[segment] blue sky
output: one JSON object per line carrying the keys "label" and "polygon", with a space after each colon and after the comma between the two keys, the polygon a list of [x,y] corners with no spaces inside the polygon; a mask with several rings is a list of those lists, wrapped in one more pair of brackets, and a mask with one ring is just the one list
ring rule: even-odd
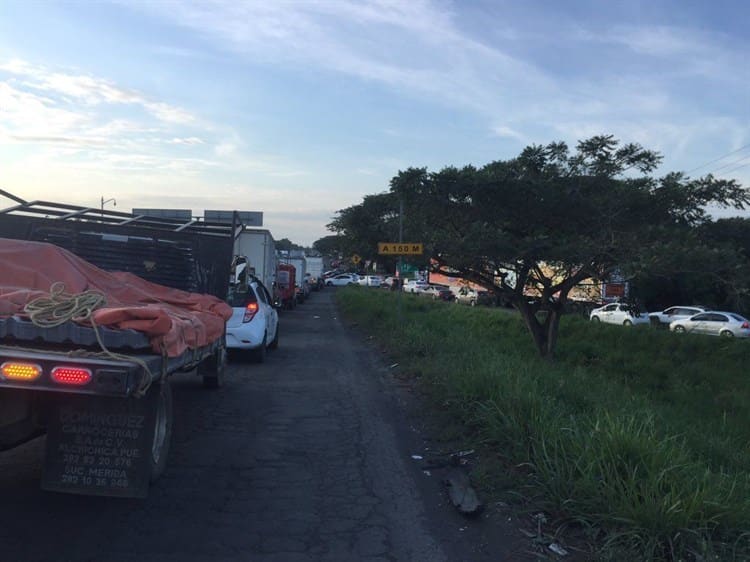
{"label": "blue sky", "polygon": [[148,207],[261,210],[273,235],[307,245],[328,233],[324,227],[337,210],[360,202],[363,195],[385,191],[396,172],[410,166],[478,165],[515,156],[528,144],[564,140],[570,143],[602,132],[661,151],[666,156],[660,172],[697,169],[692,175],[714,172],[750,184],[750,6],[744,2],[636,1],[405,1],[147,2],[6,2],[0,3],[0,187],[29,199],[50,199],[98,207],[100,197],[117,199],[117,208]]}

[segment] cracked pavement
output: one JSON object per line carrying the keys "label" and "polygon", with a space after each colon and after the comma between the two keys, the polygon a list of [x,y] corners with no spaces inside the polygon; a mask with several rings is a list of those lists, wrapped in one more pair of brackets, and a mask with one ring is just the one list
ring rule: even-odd
{"label": "cracked pavement", "polygon": [[232,355],[226,385],[217,391],[204,390],[192,373],[173,376],[175,424],[168,468],[145,500],[86,497],[43,492],[39,488],[44,437],[13,450],[0,453],[0,559],[32,561],[225,561],[284,562],[520,560],[518,545],[504,539],[492,522],[467,523],[447,504],[438,477],[427,478],[409,455],[423,442],[413,431],[377,356],[337,318],[331,289],[316,293],[295,311],[281,312],[279,349],[269,354],[264,365],[250,364]]}

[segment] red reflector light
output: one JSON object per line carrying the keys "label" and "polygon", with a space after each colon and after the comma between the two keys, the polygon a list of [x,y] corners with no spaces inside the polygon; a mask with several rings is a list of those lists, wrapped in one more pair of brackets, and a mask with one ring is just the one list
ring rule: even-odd
{"label": "red reflector light", "polygon": [[0,375],[7,380],[22,381],[32,381],[38,378],[42,372],[42,367],[36,364],[11,361],[3,363],[0,367]]}
{"label": "red reflector light", "polygon": [[90,370],[83,368],[59,366],[53,369],[51,373],[51,378],[56,382],[62,384],[80,386],[86,384],[92,380],[92,374]]}
{"label": "red reflector light", "polygon": [[247,304],[244,315],[243,319],[243,323],[251,321],[260,308],[257,302],[252,302]]}

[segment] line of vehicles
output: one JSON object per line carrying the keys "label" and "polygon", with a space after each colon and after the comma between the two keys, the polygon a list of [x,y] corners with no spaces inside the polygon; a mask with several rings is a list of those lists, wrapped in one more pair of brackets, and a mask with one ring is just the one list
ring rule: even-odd
{"label": "line of vehicles", "polygon": [[[477,289],[469,285],[463,284],[449,286],[431,283],[419,278],[405,280],[400,286],[402,291],[406,293],[415,294],[446,302],[454,302],[471,306],[482,305],[490,306],[496,303],[489,291]],[[328,272],[324,276],[324,283],[328,286],[340,286],[357,285],[361,286],[391,289],[398,288],[400,281],[398,277],[377,275],[361,275],[353,273],[346,273]]]}
{"label": "line of vehicles", "polygon": [[[277,252],[269,231],[245,228],[235,211],[227,222],[132,213],[43,201],[28,201],[0,189],[0,194],[13,203],[0,211],[0,309],[0,451],[13,448],[47,433],[41,488],[68,493],[122,497],[146,497],[150,484],[165,471],[173,425],[173,402],[170,379],[176,372],[195,372],[207,389],[223,386],[228,349],[241,349],[258,362],[280,342],[279,308],[293,308],[322,284],[323,258]],[[45,302],[38,320],[31,316],[30,304]],[[77,306],[96,298],[83,318]]]}
{"label": "line of vehicles", "polygon": [[710,310],[702,306],[673,306],[659,312],[649,313],[641,310],[636,306],[626,303],[611,303],[590,311],[589,319],[593,322],[602,322],[626,326],[649,324],[654,326],[667,328],[676,333],[691,333],[727,337],[735,337],[746,338],[750,337],[750,321],[742,316],[734,312]]}
{"label": "line of vehicles", "polygon": [[318,256],[307,256],[301,251],[277,251],[270,231],[258,229],[243,229],[235,240],[233,261],[227,300],[233,310],[232,316],[226,323],[226,348],[240,352],[255,362],[260,363],[265,361],[267,351],[278,347],[280,335],[278,310],[291,310],[309,298],[311,292],[320,290],[323,285],[323,258]]}
{"label": "line of vehicles", "polygon": [[[623,302],[613,302],[591,310],[588,317],[592,321],[626,326],[647,325],[666,328],[677,333],[690,333],[729,337],[750,338],[750,321],[737,313],[725,311],[714,311],[702,306],[673,306],[659,312],[648,313],[631,304]],[[471,306],[484,305],[491,306],[496,304],[495,298],[489,291],[483,290],[464,284],[450,286],[431,284],[423,279],[406,279],[400,289],[406,293],[422,295],[437,300],[466,304]],[[385,277],[378,275],[360,275],[353,273],[328,272],[324,282],[329,286],[361,285],[359,286],[391,288],[399,283],[399,279],[395,277]]]}

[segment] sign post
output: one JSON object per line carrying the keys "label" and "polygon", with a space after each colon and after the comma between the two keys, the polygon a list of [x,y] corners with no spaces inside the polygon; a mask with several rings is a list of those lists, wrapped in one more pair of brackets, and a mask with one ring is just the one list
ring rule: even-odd
{"label": "sign post", "polygon": [[423,255],[423,243],[405,243],[401,241],[402,237],[402,223],[400,214],[399,235],[399,242],[378,242],[378,255],[399,255],[397,268],[399,275],[399,293],[397,300],[398,319],[400,325],[402,320],[401,305],[401,293],[403,293],[403,275],[404,271],[403,260],[404,255]]}
{"label": "sign post", "polygon": [[397,255],[401,256],[406,255],[423,255],[423,243],[385,242],[378,242],[378,255]]}

